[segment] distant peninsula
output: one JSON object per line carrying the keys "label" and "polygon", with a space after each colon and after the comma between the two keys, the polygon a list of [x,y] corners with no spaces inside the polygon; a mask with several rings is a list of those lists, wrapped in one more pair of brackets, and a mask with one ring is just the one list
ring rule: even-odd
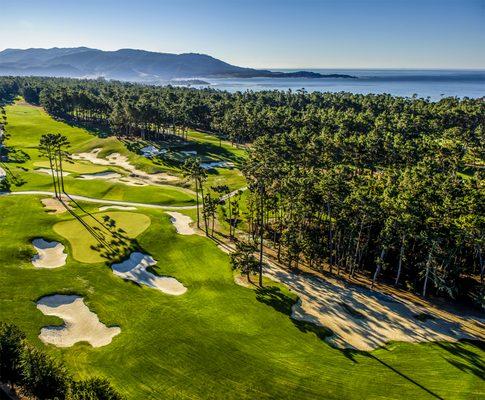
{"label": "distant peninsula", "polygon": [[164,82],[178,79],[193,80],[208,78],[305,78],[311,79],[320,78],[356,78],[350,75],[340,74],[324,74],[308,71],[285,72],[255,69],[235,66],[205,54],[189,53],[180,54],[162,53],[131,49],[122,49],[114,51],[106,51],[84,47],[74,48],[53,48],[7,49],[0,52],[0,75],[38,76],[84,78],[100,78],[138,82]]}

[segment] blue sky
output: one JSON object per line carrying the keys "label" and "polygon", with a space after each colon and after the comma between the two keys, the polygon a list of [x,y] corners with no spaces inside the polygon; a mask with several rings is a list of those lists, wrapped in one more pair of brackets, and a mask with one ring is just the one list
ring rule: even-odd
{"label": "blue sky", "polygon": [[485,0],[128,0],[0,0],[0,48],[61,47],[85,46],[111,50],[122,48],[136,48],[173,53],[192,52],[206,53],[231,63],[243,66],[277,68],[319,67],[326,68],[485,68]]}

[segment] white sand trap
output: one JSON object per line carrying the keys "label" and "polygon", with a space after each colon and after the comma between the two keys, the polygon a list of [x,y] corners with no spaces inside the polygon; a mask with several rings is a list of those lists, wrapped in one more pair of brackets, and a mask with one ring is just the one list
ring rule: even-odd
{"label": "white sand trap", "polygon": [[118,335],[122,330],[118,327],[108,327],[99,320],[98,316],[87,307],[82,297],[74,295],[53,295],[41,298],[37,303],[37,307],[43,314],[51,316],[56,316],[64,320],[64,325],[60,326],[49,326],[42,328],[39,337],[45,343],[52,344],[58,347],[69,347],[79,342],[88,342],[94,347],[101,347],[109,344],[114,336]]}
{"label": "white sand trap", "polygon": [[144,171],[137,169],[134,165],[130,163],[127,157],[117,153],[111,153],[105,158],[98,157],[99,152],[103,149],[100,148],[94,148],[91,152],[74,154],[72,156],[73,159],[86,160],[94,164],[109,166],[116,166],[124,169],[129,172],[131,176],[120,178],[120,181],[126,183],[126,184],[139,185],[144,183],[159,184],[169,181],[176,181],[180,179],[175,176],[163,173],[150,174]]}
{"label": "white sand trap", "polygon": [[[52,175],[52,170],[47,168],[40,168],[33,170],[36,172],[45,174],[53,176]],[[70,172],[63,171],[62,174],[63,176],[67,176],[71,174]],[[60,175],[60,170],[59,173]],[[57,175],[57,172],[56,173]]]}
{"label": "white sand trap", "polygon": [[195,234],[195,230],[190,226],[193,222],[191,218],[185,215],[178,212],[167,212],[171,217],[171,219],[170,219],[172,223],[175,227],[177,232],[178,233],[182,235],[191,235]]}
{"label": "white sand trap", "polygon": [[44,198],[46,199],[41,199],[41,202],[45,208],[46,211],[50,214],[60,214],[65,213],[68,209],[72,209],[67,200],[64,200],[64,204],[61,202],[56,198]]}
{"label": "white sand trap", "polygon": [[0,180],[4,179],[6,176],[6,172],[1,166],[0,168]]}
{"label": "white sand trap", "polygon": [[121,177],[122,175],[118,173],[109,171],[104,171],[106,172],[102,172],[90,174],[83,174],[78,176],[78,178],[83,179],[89,180],[98,179],[106,179],[104,180],[112,179],[116,179]]}
{"label": "white sand trap", "polygon": [[46,268],[51,269],[60,267],[66,264],[67,253],[64,253],[65,247],[60,243],[55,241],[51,242],[46,241],[42,238],[38,238],[31,241],[34,247],[38,254],[33,257],[31,262],[35,267],[40,268]]}
{"label": "white sand trap", "polygon": [[138,178],[130,176],[124,176],[118,173],[110,171],[103,172],[90,174],[83,174],[78,176],[77,179],[91,180],[100,179],[117,182],[118,183],[122,183],[126,185],[133,186],[147,186],[148,183]]}
{"label": "white sand trap", "polygon": [[131,254],[129,259],[121,263],[112,265],[111,267],[114,273],[124,279],[130,280],[160,290],[166,294],[175,295],[183,295],[188,289],[176,279],[171,277],[163,277],[157,276],[147,271],[147,267],[155,265],[156,261],[151,256],[145,255],[139,252],[135,252]]}
{"label": "white sand trap", "polygon": [[137,208],[132,206],[125,206],[111,205],[107,205],[109,206],[105,206],[99,207],[99,211],[116,210],[121,210],[128,211],[137,210]]}
{"label": "white sand trap", "polygon": [[[463,338],[473,338],[464,325],[451,318],[447,319],[434,315],[433,311],[414,304],[406,300],[400,299],[367,289],[352,285],[345,285],[334,279],[322,279],[305,274],[293,274],[274,265],[265,268],[265,275],[288,286],[299,296],[299,301],[292,307],[292,318],[313,323],[331,329],[335,334],[327,340],[338,347],[349,347],[369,351],[384,345],[390,341],[420,342],[429,341],[456,341]],[[417,315],[427,315],[431,317],[423,321],[416,318]]]}

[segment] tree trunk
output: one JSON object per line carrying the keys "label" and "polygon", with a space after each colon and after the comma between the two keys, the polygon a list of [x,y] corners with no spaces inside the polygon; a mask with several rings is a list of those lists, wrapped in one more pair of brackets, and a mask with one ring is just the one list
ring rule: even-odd
{"label": "tree trunk", "polygon": [[51,173],[52,178],[54,187],[55,195],[56,198],[59,198],[57,191],[56,179],[55,179],[53,162],[52,158],[52,154],[49,149],[48,152],[48,156],[50,165]]}
{"label": "tree trunk", "polygon": [[61,184],[60,180],[61,181],[59,173],[59,167],[58,160],[56,152],[54,152],[54,162],[56,173],[56,178],[59,196],[59,199],[61,199],[62,195]]}
{"label": "tree trunk", "polygon": [[482,252],[480,248],[478,251],[478,252],[480,268],[480,281],[483,286],[484,281],[485,269],[485,263],[483,263]]}
{"label": "tree trunk", "polygon": [[424,282],[422,296],[425,297],[426,297],[427,286],[429,277],[429,272],[432,259],[432,255],[434,247],[433,245],[429,253],[428,258],[426,265],[425,279]]}
{"label": "tree trunk", "polygon": [[385,247],[383,247],[380,256],[380,261],[377,266],[374,274],[371,286],[371,288],[372,290],[374,286],[379,273],[383,262],[386,250]]}
{"label": "tree trunk", "polygon": [[58,154],[59,160],[59,165],[61,177],[61,185],[62,193],[66,193],[65,192],[63,177],[63,173],[62,158],[62,154],[60,150],[59,150]]}
{"label": "tree trunk", "polygon": [[232,227],[232,208],[231,199],[229,196],[227,200],[228,201],[229,213],[229,236],[231,240],[233,238]]}
{"label": "tree trunk", "polygon": [[329,225],[329,230],[328,234],[329,240],[329,259],[328,257],[330,269],[332,268],[333,260],[333,234],[332,229],[331,214],[331,210],[330,205],[331,204],[327,203],[327,217]]}
{"label": "tree trunk", "polygon": [[404,254],[404,250],[405,244],[404,246],[405,239],[405,235],[403,235],[402,238],[400,252],[398,264],[398,269],[396,278],[395,282],[395,286],[399,285],[398,284],[401,273],[402,263],[402,259]]}
{"label": "tree trunk", "polygon": [[364,221],[362,218],[361,222],[357,239],[356,248],[354,255],[354,260],[350,268],[350,276],[353,278],[356,267],[357,261],[358,263],[358,258],[360,247],[361,236],[363,227],[363,223]]}
{"label": "tree trunk", "polygon": [[195,179],[196,189],[196,200],[197,218],[197,228],[200,229],[200,221],[199,204],[199,194],[198,183],[198,179]]}
{"label": "tree trunk", "polygon": [[202,182],[199,181],[200,190],[201,192],[202,202],[202,206],[204,211],[203,215],[204,219],[204,225],[206,236],[209,236],[208,229],[208,225],[207,214],[205,210],[205,202],[203,188]]}

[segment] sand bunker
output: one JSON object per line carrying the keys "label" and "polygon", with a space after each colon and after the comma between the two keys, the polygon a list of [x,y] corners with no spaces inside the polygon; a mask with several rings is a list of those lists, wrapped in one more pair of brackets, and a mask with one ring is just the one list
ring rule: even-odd
{"label": "sand bunker", "polygon": [[189,225],[193,222],[191,218],[185,215],[178,212],[167,212],[171,217],[170,219],[172,223],[175,227],[177,232],[178,233],[182,235],[191,235],[195,234],[195,230]]}
{"label": "sand bunker", "polygon": [[88,342],[94,347],[100,347],[111,343],[113,337],[119,334],[122,330],[118,327],[108,327],[100,321],[96,314],[89,310],[82,297],[74,295],[53,295],[41,298],[37,303],[37,307],[43,314],[51,316],[56,316],[64,320],[64,325],[60,326],[49,326],[42,328],[39,337],[45,343],[52,344],[58,347],[69,347],[79,342]]}
{"label": "sand bunker", "polygon": [[99,152],[103,149],[99,148],[94,148],[91,152],[74,154],[72,156],[73,159],[86,160],[98,165],[115,166],[122,168],[129,172],[131,176],[120,178],[120,181],[127,184],[140,185],[149,183],[152,184],[161,184],[171,181],[176,181],[180,179],[175,176],[164,173],[149,174],[144,171],[137,169],[134,165],[130,163],[127,157],[117,153],[112,153],[105,158],[98,157]]}
{"label": "sand bunker", "polygon": [[109,206],[105,206],[99,207],[99,211],[115,210],[119,210],[130,211],[135,210],[138,208],[131,206],[127,206],[111,205],[107,205]]}
{"label": "sand bunker", "polygon": [[0,180],[4,179],[6,176],[6,172],[1,166],[0,168]]}
{"label": "sand bunker", "polygon": [[41,199],[41,202],[44,206],[46,211],[50,214],[60,214],[65,213],[68,209],[72,209],[67,200],[62,200],[65,202],[63,203],[56,198],[44,198],[46,199]]}
{"label": "sand bunker", "polygon": [[43,238],[33,239],[32,243],[34,247],[38,254],[33,257],[31,262],[35,267],[40,268],[47,268],[51,269],[60,267],[66,264],[67,253],[64,253],[65,247],[60,243],[55,241],[51,242],[45,241]]}
{"label": "sand bunker", "polygon": [[[43,168],[38,168],[40,169],[36,169],[33,171],[49,175],[53,176],[51,175],[53,174],[51,169]],[[63,176],[67,176],[71,174],[70,172],[63,171],[62,174]],[[60,172],[59,170],[59,174],[60,176]],[[57,175],[57,172],[56,173]]]}
{"label": "sand bunker", "polygon": [[118,173],[109,171],[104,171],[106,172],[102,172],[90,174],[83,174],[78,176],[78,178],[83,179],[89,180],[98,179],[106,179],[104,180],[112,179],[116,179],[121,177],[122,175]]}
{"label": "sand bunker", "polygon": [[148,183],[138,178],[130,176],[124,176],[118,173],[110,171],[101,172],[90,174],[83,174],[78,176],[77,179],[92,180],[99,179],[121,183],[132,186],[147,186]]}
{"label": "sand bunker", "polygon": [[[369,351],[384,345],[390,341],[422,342],[427,341],[456,341],[463,338],[473,337],[463,329],[462,324],[433,315],[431,311],[408,301],[390,296],[368,289],[352,285],[345,285],[337,280],[321,279],[305,274],[293,274],[274,265],[265,268],[265,275],[288,286],[299,296],[299,301],[292,307],[292,318],[313,323],[331,329],[335,334],[327,340],[338,347],[349,347]],[[421,315],[429,315],[429,318],[416,318]]]}
{"label": "sand bunker", "polygon": [[148,184],[147,182],[141,179],[134,176],[125,176],[118,173],[109,171],[104,172],[89,174],[84,174],[77,177],[77,179],[84,179],[89,180],[100,179],[112,181],[119,183],[121,183],[132,186],[147,186]]}
{"label": "sand bunker", "polygon": [[155,265],[156,261],[151,256],[145,255],[139,252],[135,252],[131,254],[129,259],[121,263],[112,265],[113,273],[125,279],[130,280],[160,290],[166,294],[175,295],[183,295],[187,290],[187,288],[177,280],[171,277],[163,277],[157,276],[152,273],[147,271],[147,267]]}

